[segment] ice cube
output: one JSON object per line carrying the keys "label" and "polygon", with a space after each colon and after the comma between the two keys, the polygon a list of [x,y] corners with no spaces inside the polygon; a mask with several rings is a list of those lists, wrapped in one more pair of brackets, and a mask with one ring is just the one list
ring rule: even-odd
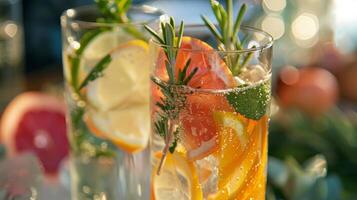
{"label": "ice cube", "polygon": [[215,193],[218,189],[218,167],[217,169],[218,162],[216,158],[212,155],[205,157],[204,159],[198,160],[196,162],[197,171],[199,176],[200,182],[202,186],[204,196],[208,195],[210,193]]}
{"label": "ice cube", "polygon": [[234,78],[237,86],[243,85],[246,84],[246,80],[245,82],[242,78],[235,76]]}
{"label": "ice cube", "polygon": [[263,80],[266,78],[267,74],[266,70],[260,65],[251,65],[243,69],[241,73],[239,74],[239,78],[240,78],[246,82],[251,83],[255,83],[259,81]]}
{"label": "ice cube", "polygon": [[0,163],[0,199],[20,199],[33,200],[38,198],[39,189],[41,186],[42,174],[41,176],[42,170],[38,160],[34,155],[26,153],[26,154],[17,155],[16,157],[3,160]]}

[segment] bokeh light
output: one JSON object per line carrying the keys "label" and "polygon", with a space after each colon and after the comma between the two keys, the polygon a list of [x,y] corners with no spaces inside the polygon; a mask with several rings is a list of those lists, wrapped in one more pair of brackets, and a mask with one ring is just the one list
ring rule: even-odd
{"label": "bokeh light", "polygon": [[263,0],[263,6],[264,10],[269,11],[278,12],[283,10],[286,6],[286,0]]}
{"label": "bokeh light", "polygon": [[282,37],[285,31],[285,25],[283,20],[281,16],[279,15],[275,15],[271,14],[269,15],[268,15],[262,20],[261,27],[263,30],[271,34],[275,40],[276,40]]}
{"label": "bokeh light", "polygon": [[4,30],[7,35],[11,38],[13,38],[16,34],[18,30],[18,28],[16,24],[12,23],[7,23],[5,26]]}
{"label": "bokeh light", "polygon": [[302,13],[293,21],[292,26],[292,32],[295,38],[299,40],[307,40],[311,39],[318,33],[319,27],[319,22],[316,16],[317,15],[315,15],[308,13]]}

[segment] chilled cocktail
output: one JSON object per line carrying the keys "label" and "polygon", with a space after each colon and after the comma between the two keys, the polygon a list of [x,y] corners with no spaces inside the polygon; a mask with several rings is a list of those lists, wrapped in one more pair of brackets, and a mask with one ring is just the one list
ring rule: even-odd
{"label": "chilled cocktail", "polygon": [[[270,96],[271,86],[271,58],[272,40],[271,36],[264,32],[253,28],[241,27],[239,19],[235,23],[228,17],[222,20],[223,12],[221,6],[217,2],[213,2],[212,6],[218,19],[220,31],[208,20],[204,18],[205,25],[182,25],[176,26],[173,19],[161,25],[161,33],[147,28],[152,34],[151,50],[153,70],[151,76],[151,112],[152,140],[151,151],[152,159],[151,186],[152,198],[158,200],[167,199],[176,200],[227,199],[265,199],[265,194],[267,159],[267,143]],[[227,16],[232,15],[230,6],[228,2]],[[239,15],[243,15],[246,7],[242,6]],[[214,10],[217,6],[220,11]],[[232,23],[227,25],[221,23]]]}
{"label": "chilled cocktail", "polygon": [[71,157],[72,199],[147,199],[149,192],[150,175],[144,172],[150,168],[150,159],[148,146],[150,133],[149,106],[149,47],[147,42],[148,36],[144,29],[144,25],[156,26],[162,13],[150,7],[130,7],[130,1],[124,0],[113,4],[108,1],[97,1],[98,7],[90,6],[67,10],[63,15],[61,19],[63,34],[63,58],[66,93],[65,93],[68,106],[68,122],[71,151]]}

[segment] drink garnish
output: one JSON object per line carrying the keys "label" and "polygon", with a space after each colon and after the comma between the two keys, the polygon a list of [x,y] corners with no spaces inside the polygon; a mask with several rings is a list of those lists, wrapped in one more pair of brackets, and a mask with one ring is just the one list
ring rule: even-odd
{"label": "drink garnish", "polygon": [[[233,4],[232,0],[226,0],[226,10],[217,0],[211,0],[211,8],[218,23],[218,27],[213,24],[206,16],[201,16],[205,24],[216,38],[218,45],[218,49],[228,52],[233,52],[227,54],[224,59],[225,59],[226,63],[234,76],[239,76],[240,74],[246,67],[253,56],[253,52],[245,53],[234,53],[234,51],[242,50],[245,42],[246,42],[246,37],[240,40],[238,36],[243,18],[247,9],[247,4],[242,4],[234,22],[233,19]],[[232,91],[227,93],[226,97],[228,101],[236,111],[248,118],[256,120],[260,119],[266,112],[270,97],[268,96],[270,95],[268,83],[258,84],[254,87],[250,87],[242,92]],[[240,85],[240,87],[246,86],[248,85]],[[254,45],[252,49],[256,48]]]}
{"label": "drink garnish", "polygon": [[194,68],[187,76],[187,70],[190,65],[191,59],[187,60],[183,69],[179,69],[177,77],[175,77],[176,67],[176,59],[179,49],[181,46],[184,28],[183,20],[180,24],[178,34],[176,37],[175,24],[174,20],[171,16],[169,22],[161,22],[162,36],[154,30],[147,26],[145,26],[146,29],[162,47],[167,59],[165,63],[166,70],[169,78],[168,83],[157,81],[153,76],[152,81],[156,83],[166,98],[160,100],[162,101],[155,104],[161,109],[160,115],[154,123],[155,132],[164,138],[165,145],[160,163],[157,170],[157,174],[159,174],[168,151],[174,153],[178,138],[177,135],[179,130],[177,128],[179,113],[184,104],[176,102],[185,102],[185,96],[174,91],[175,86],[187,85],[197,72],[198,68]]}
{"label": "drink garnish", "polygon": [[[243,18],[246,12],[247,8],[246,4],[242,4],[242,5],[236,18],[233,22],[233,5],[232,0],[226,0],[227,9],[224,8],[219,2],[215,0],[210,0],[211,7],[218,24],[218,27],[214,25],[214,23],[205,16],[203,14],[201,17],[205,24],[209,29],[215,37],[218,44],[218,49],[220,50],[229,52],[230,51],[242,50],[244,45],[245,39],[241,41],[238,36]],[[239,53],[233,53],[229,54],[224,58],[231,71],[233,75],[237,76],[240,72],[245,66],[251,58],[252,54],[250,53],[244,56]]]}

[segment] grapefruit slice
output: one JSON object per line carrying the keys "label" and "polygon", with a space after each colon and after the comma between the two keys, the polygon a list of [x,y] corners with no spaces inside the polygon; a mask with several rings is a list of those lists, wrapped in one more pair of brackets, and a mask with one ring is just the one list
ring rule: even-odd
{"label": "grapefruit slice", "polygon": [[145,148],[148,142],[150,129],[149,110],[149,79],[148,52],[148,46],[146,42],[139,40],[132,40],[115,48],[111,53],[112,60],[105,71],[103,76],[88,84],[87,89],[87,100],[96,108],[91,110],[87,114],[85,121],[92,132],[96,135],[110,140],[119,147],[129,152],[138,151]]}
{"label": "grapefruit slice", "polygon": [[[187,156],[191,160],[200,159],[217,150],[217,127],[215,126],[212,110],[223,111],[233,111],[231,107],[223,96],[207,94],[201,94],[195,93],[187,96],[185,108],[180,112],[180,120],[184,129],[182,137],[183,144],[188,150]],[[198,39],[190,37],[183,37],[181,47],[178,52],[175,71],[177,77],[180,69],[182,71],[189,58],[191,61],[185,76],[187,76],[196,68],[198,69],[195,75],[187,85],[194,88],[209,89],[223,89],[233,87],[236,85],[234,78],[229,69],[225,63],[214,49],[206,43]],[[169,80],[165,66],[165,55],[162,50],[159,54],[155,71],[155,76],[164,81]],[[154,105],[156,101],[160,101],[162,94],[158,87],[153,87],[152,94],[157,95],[153,97]]]}
{"label": "grapefruit slice", "polygon": [[[202,200],[203,196],[197,173],[193,163],[186,158],[184,153],[180,152],[176,152],[173,154],[167,154],[166,160],[161,172],[160,175],[156,175],[157,167],[151,172],[155,173],[152,176],[153,185],[152,185],[153,199],[158,200],[165,200],[173,198],[183,200]],[[161,151],[155,155],[157,164],[161,156]]]}
{"label": "grapefruit slice", "polygon": [[63,102],[56,98],[43,93],[33,92],[26,92],[16,97],[6,108],[2,117],[0,134],[2,141],[6,147],[10,156],[13,156],[19,153],[26,152],[32,152],[39,158],[47,174],[55,176],[58,171],[60,163],[64,157],[68,154],[69,145],[66,133],[65,110],[65,106]]}

